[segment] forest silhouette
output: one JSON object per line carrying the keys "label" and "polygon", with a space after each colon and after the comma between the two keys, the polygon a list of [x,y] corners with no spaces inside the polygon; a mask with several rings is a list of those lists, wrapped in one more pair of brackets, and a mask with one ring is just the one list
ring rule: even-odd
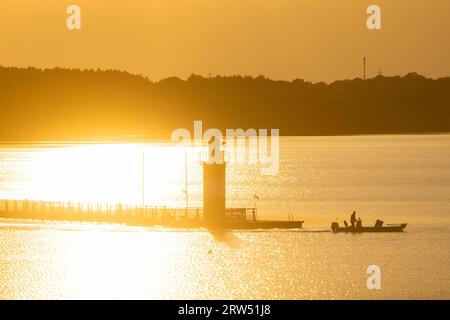
{"label": "forest silhouette", "polygon": [[37,141],[160,140],[169,139],[172,131],[177,128],[186,128],[192,130],[194,120],[202,120],[204,128],[244,128],[280,128],[280,135],[346,135],[361,134],[450,132],[450,78],[429,79],[415,73],[390,77],[379,76],[365,80],[360,79],[337,81],[330,84],[309,82],[299,79],[291,81],[274,81],[264,77],[234,76],[223,76],[205,77],[194,75],[185,80],[173,77],[153,82],[144,77],[118,71],[56,69],[47,69],[0,67],[0,141]]}

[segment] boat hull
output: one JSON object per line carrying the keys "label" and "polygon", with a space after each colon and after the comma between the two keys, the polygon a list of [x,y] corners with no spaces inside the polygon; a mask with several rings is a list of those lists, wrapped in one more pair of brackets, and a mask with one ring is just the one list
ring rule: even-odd
{"label": "boat hull", "polygon": [[387,226],[377,227],[363,227],[355,228],[350,226],[348,227],[341,227],[335,222],[331,224],[331,229],[333,233],[364,233],[371,232],[369,233],[396,232],[403,232],[403,231],[407,225],[406,223],[398,225]]}

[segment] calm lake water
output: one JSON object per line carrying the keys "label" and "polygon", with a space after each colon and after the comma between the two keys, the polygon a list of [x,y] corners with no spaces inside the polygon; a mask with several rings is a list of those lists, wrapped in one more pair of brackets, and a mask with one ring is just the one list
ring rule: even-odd
{"label": "calm lake water", "polygon": [[[306,222],[303,232],[295,231],[234,232],[219,241],[203,230],[180,231],[105,225],[42,223],[26,221],[0,220],[0,298],[135,298],[150,299],[181,298],[356,299],[373,298],[450,299],[450,135],[407,135],[403,136],[386,136],[281,138],[280,172],[273,176],[261,176],[258,167],[246,165],[229,165],[227,175],[227,206],[252,206],[253,195],[258,194],[257,206],[260,218],[286,219],[289,212]],[[48,146],[3,146],[0,150],[0,198],[139,203],[144,162],[145,202],[150,205],[184,206],[184,150],[159,144],[155,145],[82,145],[58,147]],[[372,224],[377,217],[388,223],[409,222],[406,232],[399,234],[333,234],[326,232],[304,232],[329,229],[331,221],[347,219],[352,210],[356,210],[366,224]],[[188,167],[190,206],[201,206],[201,165],[188,154]],[[367,290],[367,266],[379,265],[382,273],[382,290]]]}
{"label": "calm lake water", "polygon": [[[0,221],[0,299],[122,298],[151,299],[257,299],[392,299],[396,298],[413,299],[450,299],[450,225],[411,225],[404,234],[358,234],[307,233],[281,231],[232,233],[227,241],[217,241],[209,233],[201,231],[175,231],[109,226],[49,224],[39,224]],[[367,290],[366,282],[369,275],[365,272],[368,266],[376,264],[381,268],[381,290]]]}

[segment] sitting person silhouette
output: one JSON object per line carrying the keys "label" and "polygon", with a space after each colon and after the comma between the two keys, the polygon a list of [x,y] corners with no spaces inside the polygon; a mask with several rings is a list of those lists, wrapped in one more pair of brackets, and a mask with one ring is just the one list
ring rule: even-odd
{"label": "sitting person silhouette", "polygon": [[360,217],[356,223],[356,227],[357,229],[362,227],[362,221]]}
{"label": "sitting person silhouette", "polygon": [[346,220],[344,220],[344,224],[346,228],[348,228],[348,224]]}

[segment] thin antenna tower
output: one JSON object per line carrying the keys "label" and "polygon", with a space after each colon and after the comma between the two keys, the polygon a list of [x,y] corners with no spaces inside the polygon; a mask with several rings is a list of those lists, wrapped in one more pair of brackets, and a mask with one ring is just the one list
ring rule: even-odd
{"label": "thin antenna tower", "polygon": [[185,192],[186,200],[185,198],[186,204],[186,212],[188,211],[189,205],[188,184],[188,175],[187,152],[185,152]]}
{"label": "thin antenna tower", "polygon": [[363,57],[363,80],[366,80],[366,57]]}

